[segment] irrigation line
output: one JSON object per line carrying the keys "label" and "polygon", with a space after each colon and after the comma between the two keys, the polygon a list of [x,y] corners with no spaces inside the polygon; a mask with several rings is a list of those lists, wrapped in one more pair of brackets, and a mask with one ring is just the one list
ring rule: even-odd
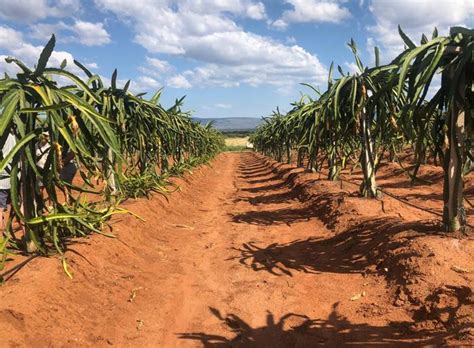
{"label": "irrigation line", "polygon": [[[420,207],[412,203],[406,201],[397,196],[382,189],[381,188],[377,188],[377,190],[394,199],[402,203],[417,209],[420,210],[430,213],[437,216],[441,217],[444,216],[440,213],[432,210],[428,208]],[[342,182],[345,182],[356,186],[360,186],[360,183],[355,183],[339,176],[339,180]],[[474,225],[469,224],[466,220],[465,225],[469,227],[474,228]],[[322,172],[324,171],[319,171],[320,174],[328,175],[329,174]],[[472,205],[466,198],[465,200],[472,206]]]}
{"label": "irrigation line", "polygon": [[377,190],[390,197],[400,202],[410,206],[429,213],[442,217],[443,215],[440,213],[432,210],[428,208],[420,207],[412,203],[406,201],[397,196],[390,193],[379,188],[377,188]]}
{"label": "irrigation line", "polygon": [[[440,217],[444,216],[440,213],[424,207],[420,207],[401,198],[378,187],[377,190],[394,199],[402,203],[414,208],[425,212],[430,213],[439,217]],[[360,186],[360,183],[356,183],[349,180],[345,179],[340,175],[338,179],[341,183],[341,190],[342,188],[342,182],[345,182],[356,186]],[[326,175],[327,177],[328,174],[321,170],[317,171],[319,174],[319,179],[321,178],[321,174]],[[474,228],[474,225],[470,224],[466,221],[465,226],[469,227]],[[469,201],[464,197],[464,198],[468,204],[472,206],[472,203]],[[381,201],[382,203],[382,208],[384,211],[383,205],[383,201]],[[297,166],[295,169],[300,168],[302,168]]]}

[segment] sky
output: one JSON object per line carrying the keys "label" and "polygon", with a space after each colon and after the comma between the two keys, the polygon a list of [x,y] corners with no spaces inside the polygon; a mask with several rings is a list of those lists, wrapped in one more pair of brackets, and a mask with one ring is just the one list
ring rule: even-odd
{"label": "sky", "polygon": [[267,116],[278,107],[283,111],[290,109],[290,103],[300,98],[302,93],[314,96],[313,92],[300,83],[308,83],[323,90],[327,87],[328,70],[332,61],[346,72],[357,72],[352,53],[346,44],[352,37],[355,41],[364,64],[371,65],[374,61],[373,47],[379,46],[383,62],[388,62],[404,48],[397,30],[398,24],[417,43],[424,32],[430,38],[435,25],[441,34],[447,34],[451,26],[474,26],[474,0],[219,0],[0,0],[0,72],[15,73],[15,66],[5,63],[5,57],[13,56],[33,67],[52,33],[56,35],[57,45],[48,65],[58,67],[65,58],[68,62],[67,69],[79,74],[79,69],[73,63],[74,58],[109,82],[114,69],[118,70],[119,85],[131,80],[131,89],[133,93],[147,92],[151,97],[158,88],[164,87],[162,103],[169,107],[175,99],[186,95],[185,108],[198,117],[258,117]]}

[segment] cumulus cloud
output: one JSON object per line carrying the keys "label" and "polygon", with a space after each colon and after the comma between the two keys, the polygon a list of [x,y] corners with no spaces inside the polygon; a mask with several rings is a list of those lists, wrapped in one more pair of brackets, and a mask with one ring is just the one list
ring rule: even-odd
{"label": "cumulus cloud", "polygon": [[77,20],[73,25],[71,29],[76,35],[80,43],[87,46],[99,46],[107,44],[110,42],[110,36],[108,32],[104,28],[102,23],[94,23]]}
{"label": "cumulus cloud", "polygon": [[178,0],[177,2],[181,11],[185,12],[189,11],[202,14],[209,13],[219,13],[226,12],[257,20],[261,20],[266,18],[265,7],[263,3],[250,0]]}
{"label": "cumulus cloud", "polygon": [[217,103],[218,104],[214,104],[214,107],[218,108],[227,109],[231,109],[232,107],[232,105],[231,104]]}
{"label": "cumulus cloud", "polygon": [[185,76],[181,75],[175,75],[167,80],[167,86],[174,88],[177,88],[188,89],[192,87],[192,85]]}
{"label": "cumulus cloud", "polygon": [[345,62],[344,65],[347,69],[350,74],[359,74],[361,73],[356,63],[352,62]]}
{"label": "cumulus cloud", "polygon": [[6,0],[1,2],[0,11],[0,17],[6,20],[22,22],[32,22],[49,17],[64,17],[76,13],[80,10],[80,4],[79,0],[11,0],[13,1]]}
{"label": "cumulus cloud", "polygon": [[291,5],[294,9],[284,11],[282,17],[273,22],[271,25],[277,29],[283,30],[287,28],[289,24],[294,23],[323,22],[338,23],[345,19],[349,18],[351,15],[350,11],[342,5],[346,1],[334,0],[286,0],[287,3]]}
{"label": "cumulus cloud", "polygon": [[319,62],[317,58],[308,53],[298,46],[292,46],[289,51],[276,53],[272,60],[267,57],[254,61],[251,59],[244,60],[239,64],[227,64],[227,65],[212,63],[203,65],[192,70],[185,71],[184,75],[196,85],[208,85],[218,87],[237,87],[242,84],[246,84],[255,87],[264,84],[279,87],[297,84],[301,82],[307,82],[316,84],[325,83],[327,76],[327,72],[324,66]]}
{"label": "cumulus cloud", "polygon": [[[305,81],[312,82],[325,81],[326,70],[316,57],[298,46],[284,44],[263,36],[251,33],[242,29],[228,13],[257,19],[265,17],[263,3],[247,0],[177,0],[174,8],[165,0],[157,1],[145,0],[125,2],[112,0],[95,0],[98,7],[105,11],[112,12],[125,23],[132,26],[135,36],[134,40],[153,54],[169,54],[188,58],[199,64],[199,66],[167,79],[169,84],[181,88],[188,88],[194,85],[213,85],[226,87],[237,86],[243,83],[254,85],[270,84],[275,85],[287,85]],[[159,63],[158,72],[161,68]]]}
{"label": "cumulus cloud", "polygon": [[12,1],[3,1],[0,7],[0,18],[14,22],[35,23],[29,26],[30,31],[29,33],[34,39],[43,40],[49,39],[53,33],[58,34],[61,32],[69,32],[69,34],[63,35],[57,35],[60,42],[69,42],[76,41],[87,46],[98,46],[106,44],[110,42],[110,36],[104,27],[102,23],[94,23],[75,19],[72,24],[66,24],[63,20],[56,23],[43,23],[37,22],[49,18],[57,18],[70,17],[80,12],[80,0],[14,0]]}
{"label": "cumulus cloud", "polygon": [[9,51],[17,49],[21,47],[22,45],[23,37],[21,33],[7,26],[0,26],[0,47],[1,47]]}
{"label": "cumulus cloud", "polygon": [[157,71],[160,72],[167,72],[171,70],[172,68],[172,66],[166,61],[156,58],[148,57],[147,55],[146,60],[146,62]]}
{"label": "cumulus cloud", "polygon": [[[136,79],[130,80],[130,82],[128,90],[132,93],[136,94],[146,92],[150,90],[157,89],[156,86],[160,86],[156,80],[152,79],[151,80],[146,78],[139,77]],[[120,77],[120,74],[116,81],[118,88],[123,88],[129,80]],[[98,74],[105,86],[111,86],[111,78],[100,74]]]}
{"label": "cumulus cloud", "polygon": [[139,88],[142,90],[159,89],[161,86],[160,82],[150,77],[146,76],[139,76],[136,83],[137,84],[137,88]]}
{"label": "cumulus cloud", "polygon": [[158,79],[162,80],[169,76],[175,72],[175,68],[167,61],[153,57],[146,56],[143,64],[138,67],[138,70],[145,76],[150,77],[156,80]]}
{"label": "cumulus cloud", "polygon": [[[58,23],[50,24],[52,23],[37,23],[30,27],[29,36],[33,38],[38,40],[45,41],[49,40],[49,39],[53,33],[56,34],[60,33],[61,31],[68,30],[70,27],[60,20]],[[61,41],[69,41],[73,38],[65,38],[61,36]]]}
{"label": "cumulus cloud", "polygon": [[253,19],[257,20],[261,20],[266,18],[265,9],[263,3],[259,2],[257,3],[249,4],[246,8],[245,12],[247,16]]}
{"label": "cumulus cloud", "polygon": [[[0,25],[0,51],[8,53],[8,55],[0,55],[0,74],[6,73],[12,76],[19,72],[19,68],[14,64],[6,63],[5,58],[12,56],[18,58],[28,66],[33,68],[36,63],[44,46],[36,46],[26,41],[22,33],[7,26]],[[85,78],[85,73],[73,63],[74,59],[73,55],[66,51],[62,51],[54,50],[48,62],[48,67],[59,67],[65,59],[67,63],[67,69],[80,77]],[[130,90],[135,93],[144,92],[159,89],[162,85],[157,79],[147,76],[140,76],[132,81],[131,80]],[[96,62],[88,62],[83,64],[88,68],[94,70],[100,69]],[[70,81],[66,78],[56,76],[56,80],[61,84],[70,84]],[[110,77],[100,76],[106,85],[110,85]],[[127,81],[126,79],[117,79],[118,86],[124,86]],[[156,63],[157,61],[151,59],[151,62]],[[162,62],[165,66],[167,62]]]}
{"label": "cumulus cloud", "polygon": [[286,43],[289,44],[293,45],[297,43],[297,41],[295,37],[291,36],[287,36],[285,40]]}
{"label": "cumulus cloud", "polygon": [[69,25],[61,21],[54,23],[36,23],[30,27],[30,36],[36,39],[45,41],[49,39],[53,33],[57,36],[59,42],[68,43],[75,41],[87,46],[102,46],[111,42],[110,35],[104,27],[103,23],[95,23],[78,20],[75,20],[73,24]]}
{"label": "cumulus cloud", "polygon": [[282,30],[286,30],[287,26],[288,28],[288,23],[286,22],[282,19],[278,19],[271,23],[271,26],[275,28],[275,29]]}
{"label": "cumulus cloud", "polygon": [[84,63],[85,66],[90,69],[99,69],[99,67],[97,63],[93,62],[91,63]]}
{"label": "cumulus cloud", "polygon": [[11,76],[13,76],[18,72],[18,68],[14,65],[13,64],[9,64],[4,60],[9,57],[6,55],[0,55],[0,75],[3,79],[3,74],[5,73]]}
{"label": "cumulus cloud", "polygon": [[[43,46],[35,46],[25,40],[22,33],[7,26],[0,26],[0,50],[5,52],[14,57],[19,59],[28,66],[32,67],[36,64],[42,50],[43,50]],[[48,66],[55,67],[59,67],[65,59],[69,70],[81,76],[82,72],[73,62],[74,58],[72,54],[66,51],[62,51],[54,50],[48,62]],[[6,55],[2,55],[0,61],[0,72],[5,71],[11,74],[18,72],[18,68],[13,64],[9,64],[5,62]],[[88,65],[94,64],[98,66],[92,62]]]}
{"label": "cumulus cloud", "polygon": [[387,61],[394,58],[403,48],[403,42],[400,37],[397,30],[398,24],[415,41],[419,41],[424,32],[429,38],[435,26],[439,29],[440,34],[447,34],[449,27],[457,25],[474,25],[474,2],[471,0],[423,0],[419,1],[405,0],[392,1],[376,0],[372,0],[369,8],[375,19],[375,25],[368,27],[368,30],[371,35],[368,40],[368,45],[372,46],[375,44],[381,46],[383,59]]}

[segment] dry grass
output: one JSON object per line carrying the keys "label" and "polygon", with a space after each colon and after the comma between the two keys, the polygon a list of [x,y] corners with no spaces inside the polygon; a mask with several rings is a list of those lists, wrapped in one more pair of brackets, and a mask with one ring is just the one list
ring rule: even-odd
{"label": "dry grass", "polygon": [[230,137],[225,139],[225,150],[228,151],[241,151],[246,150],[247,143],[249,138],[247,137]]}
{"label": "dry grass", "polygon": [[248,139],[248,137],[234,137],[230,138],[226,138],[225,141],[225,145],[228,146],[246,146]]}

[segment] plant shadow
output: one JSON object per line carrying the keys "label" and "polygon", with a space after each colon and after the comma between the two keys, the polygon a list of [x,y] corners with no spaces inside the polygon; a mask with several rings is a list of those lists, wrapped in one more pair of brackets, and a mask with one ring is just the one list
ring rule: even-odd
{"label": "plant shadow", "polygon": [[[241,247],[236,249],[240,254],[233,259],[238,259],[241,264],[255,271],[265,271],[278,276],[284,275],[292,276],[294,272],[315,273],[325,272],[338,273],[356,273],[365,272],[368,267],[373,266],[380,267],[380,256],[384,250],[394,250],[402,247],[414,239],[428,233],[432,234],[439,226],[429,221],[412,222],[408,223],[395,218],[389,219],[381,218],[376,220],[367,221],[351,228],[331,238],[313,237],[295,240],[288,243],[274,243],[264,246],[252,242],[244,243]],[[396,257],[407,258],[414,256],[408,252],[402,252]],[[403,231],[403,236],[399,238],[391,238],[389,237]]]}
{"label": "plant shadow", "polygon": [[180,339],[197,341],[205,348],[234,347],[238,348],[265,347],[319,347],[324,346],[337,347],[358,346],[362,347],[373,346],[411,346],[442,345],[446,343],[446,339],[453,338],[453,334],[449,334],[442,329],[414,329],[409,322],[393,322],[385,326],[374,326],[363,323],[353,323],[338,313],[338,303],[335,303],[330,314],[327,319],[312,319],[305,315],[293,313],[287,313],[278,319],[268,310],[265,325],[254,327],[236,314],[223,315],[219,310],[211,307],[209,308],[213,316],[218,319],[229,334],[225,336],[224,335],[201,332],[177,333]]}

